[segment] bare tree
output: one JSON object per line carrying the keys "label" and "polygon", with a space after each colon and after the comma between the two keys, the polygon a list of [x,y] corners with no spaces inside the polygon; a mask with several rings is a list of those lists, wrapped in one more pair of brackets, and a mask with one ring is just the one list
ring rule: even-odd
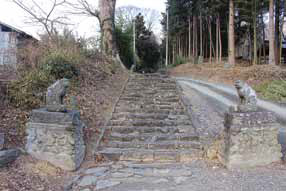
{"label": "bare tree", "polygon": [[[57,26],[62,25],[67,25],[67,17],[62,15],[55,15],[56,9],[62,6],[66,3],[66,0],[47,0],[45,3],[45,7],[35,0],[10,0],[14,3],[28,14],[30,15],[29,19],[29,23],[34,24],[39,24],[44,27],[44,28],[49,36],[50,37],[56,33],[56,30]],[[49,9],[47,9],[48,5],[50,5]]]}
{"label": "bare tree", "polygon": [[157,10],[146,8],[141,8],[133,6],[123,6],[116,9],[116,23],[120,25],[131,24],[133,19],[140,13],[144,16],[145,21],[147,29],[149,30],[153,30],[156,24],[159,24],[160,22],[161,15],[160,14]]}
{"label": "bare tree", "polygon": [[72,13],[77,14],[95,17],[98,19],[100,25],[101,35],[101,47],[104,53],[111,56],[116,57],[118,53],[114,36],[114,32],[115,12],[116,0],[99,0],[98,4],[98,8],[88,0],[76,0],[75,2],[73,1],[68,1],[68,3],[71,7],[73,9]]}

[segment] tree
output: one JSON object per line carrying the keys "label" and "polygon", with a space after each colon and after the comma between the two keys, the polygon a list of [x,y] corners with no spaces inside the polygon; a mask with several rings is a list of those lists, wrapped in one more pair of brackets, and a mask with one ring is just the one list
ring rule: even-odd
{"label": "tree", "polygon": [[275,65],[275,36],[274,19],[274,0],[269,0],[269,64],[271,65]]}
{"label": "tree", "polygon": [[133,30],[132,25],[129,25],[129,27],[124,27],[123,29],[122,25],[117,25],[115,26],[115,30],[116,36],[115,34],[117,45],[118,43],[118,50],[120,57],[122,60],[122,61],[127,68],[131,68],[134,62],[133,60],[134,58],[132,46],[133,42]]}
{"label": "tree", "polygon": [[102,48],[105,54],[114,56],[115,57],[117,53],[117,49],[115,40],[114,36],[115,24],[114,26],[115,12],[116,0],[99,0],[99,14],[98,19],[99,17],[101,31],[102,39]]}
{"label": "tree", "polygon": [[153,30],[155,25],[158,23],[159,23],[160,14],[157,10],[146,8],[141,8],[133,6],[123,6],[116,9],[116,23],[120,25],[128,25],[133,22],[134,19],[139,13],[144,16],[145,24],[148,30]]}
{"label": "tree", "polygon": [[228,65],[232,66],[235,65],[235,42],[234,25],[234,2],[233,0],[229,0],[229,25],[228,40],[229,44],[228,51],[229,52],[228,59]]}
{"label": "tree", "polygon": [[62,15],[55,15],[56,9],[57,9],[63,6],[66,2],[66,0],[49,0],[44,4],[49,5],[50,5],[50,7],[47,11],[42,5],[37,2],[33,0],[10,0],[23,10],[30,15],[30,23],[33,24],[38,24],[42,25],[50,38],[54,35],[55,35],[57,31],[56,30],[57,26],[62,25],[67,25],[67,17]]}
{"label": "tree", "polygon": [[115,38],[114,36],[115,34],[115,14],[116,0],[99,0],[98,3],[98,8],[97,8],[87,0],[75,0],[78,2],[74,3],[70,1],[68,3],[74,10],[73,14],[78,14],[91,16],[97,18],[99,22],[101,31],[101,47],[104,54],[114,57],[116,57],[118,54]]}
{"label": "tree", "polygon": [[139,13],[136,17],[135,21],[136,31],[136,48],[138,56],[141,62],[141,64],[136,66],[138,71],[139,70],[145,70],[154,71],[157,69],[159,60],[160,58],[160,47],[156,40],[156,38],[152,31],[151,31],[146,27],[144,19],[144,16]]}

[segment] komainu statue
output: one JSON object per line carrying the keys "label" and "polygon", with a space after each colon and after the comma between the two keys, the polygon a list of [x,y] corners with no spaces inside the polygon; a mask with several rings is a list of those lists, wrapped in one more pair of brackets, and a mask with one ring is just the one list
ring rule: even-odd
{"label": "komainu statue", "polygon": [[69,86],[69,80],[64,78],[64,79],[59,80],[57,81],[47,89],[46,98],[46,106],[48,111],[53,112],[66,112],[67,110],[67,109],[63,102],[63,99],[66,94],[67,89]]}
{"label": "komainu statue", "polygon": [[250,112],[257,111],[257,96],[255,90],[254,90],[246,83],[240,80],[237,80],[234,85],[237,91],[239,98],[239,103],[236,110],[239,112]]}

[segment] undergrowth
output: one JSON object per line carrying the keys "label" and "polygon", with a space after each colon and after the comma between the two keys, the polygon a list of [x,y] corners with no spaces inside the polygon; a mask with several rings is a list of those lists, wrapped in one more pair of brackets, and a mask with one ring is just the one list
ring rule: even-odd
{"label": "undergrowth", "polygon": [[286,81],[284,80],[271,80],[273,81],[268,81],[256,86],[255,89],[262,97],[264,99],[268,100],[281,102],[286,103]]}
{"label": "undergrowth", "polygon": [[169,68],[173,68],[178,66],[181,65],[188,63],[187,62],[187,61],[184,57],[180,56],[176,56],[175,60],[176,61],[168,66]]}
{"label": "undergrowth", "polygon": [[24,47],[22,49],[19,54],[20,62],[17,69],[18,75],[19,76],[17,80],[11,82],[9,86],[9,99],[14,106],[27,109],[31,109],[39,107],[44,103],[45,93],[48,87],[58,79],[66,78],[72,80],[72,87],[79,84],[75,82],[79,79],[81,65],[85,64],[89,59],[82,50],[84,47],[70,32],[66,31],[64,34],[53,37],[52,40],[44,37],[40,42],[36,43],[28,44]]}

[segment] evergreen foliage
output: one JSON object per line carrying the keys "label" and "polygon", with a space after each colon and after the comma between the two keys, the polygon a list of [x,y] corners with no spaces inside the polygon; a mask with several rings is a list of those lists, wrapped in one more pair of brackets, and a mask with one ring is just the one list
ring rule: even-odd
{"label": "evergreen foliage", "polygon": [[[228,45],[229,23],[229,0],[167,0],[167,8],[169,16],[169,42],[170,61],[175,62],[178,55],[191,59],[191,57],[203,56],[210,59],[215,56],[218,61],[218,57],[229,55]],[[233,0],[234,4],[234,27],[235,31],[234,40],[237,47],[247,41],[249,45],[249,52],[248,59],[251,60],[253,64],[259,64],[263,56],[265,61],[268,54],[265,42],[267,35],[266,25],[267,17],[266,17],[269,11],[269,0]],[[277,49],[276,52],[279,52],[281,37],[283,18],[285,19],[285,4],[286,0],[275,0],[275,44]],[[167,24],[166,19],[166,14],[163,14],[163,19],[161,23],[163,26],[163,31],[166,35]],[[275,57],[279,58],[279,53]]]}

